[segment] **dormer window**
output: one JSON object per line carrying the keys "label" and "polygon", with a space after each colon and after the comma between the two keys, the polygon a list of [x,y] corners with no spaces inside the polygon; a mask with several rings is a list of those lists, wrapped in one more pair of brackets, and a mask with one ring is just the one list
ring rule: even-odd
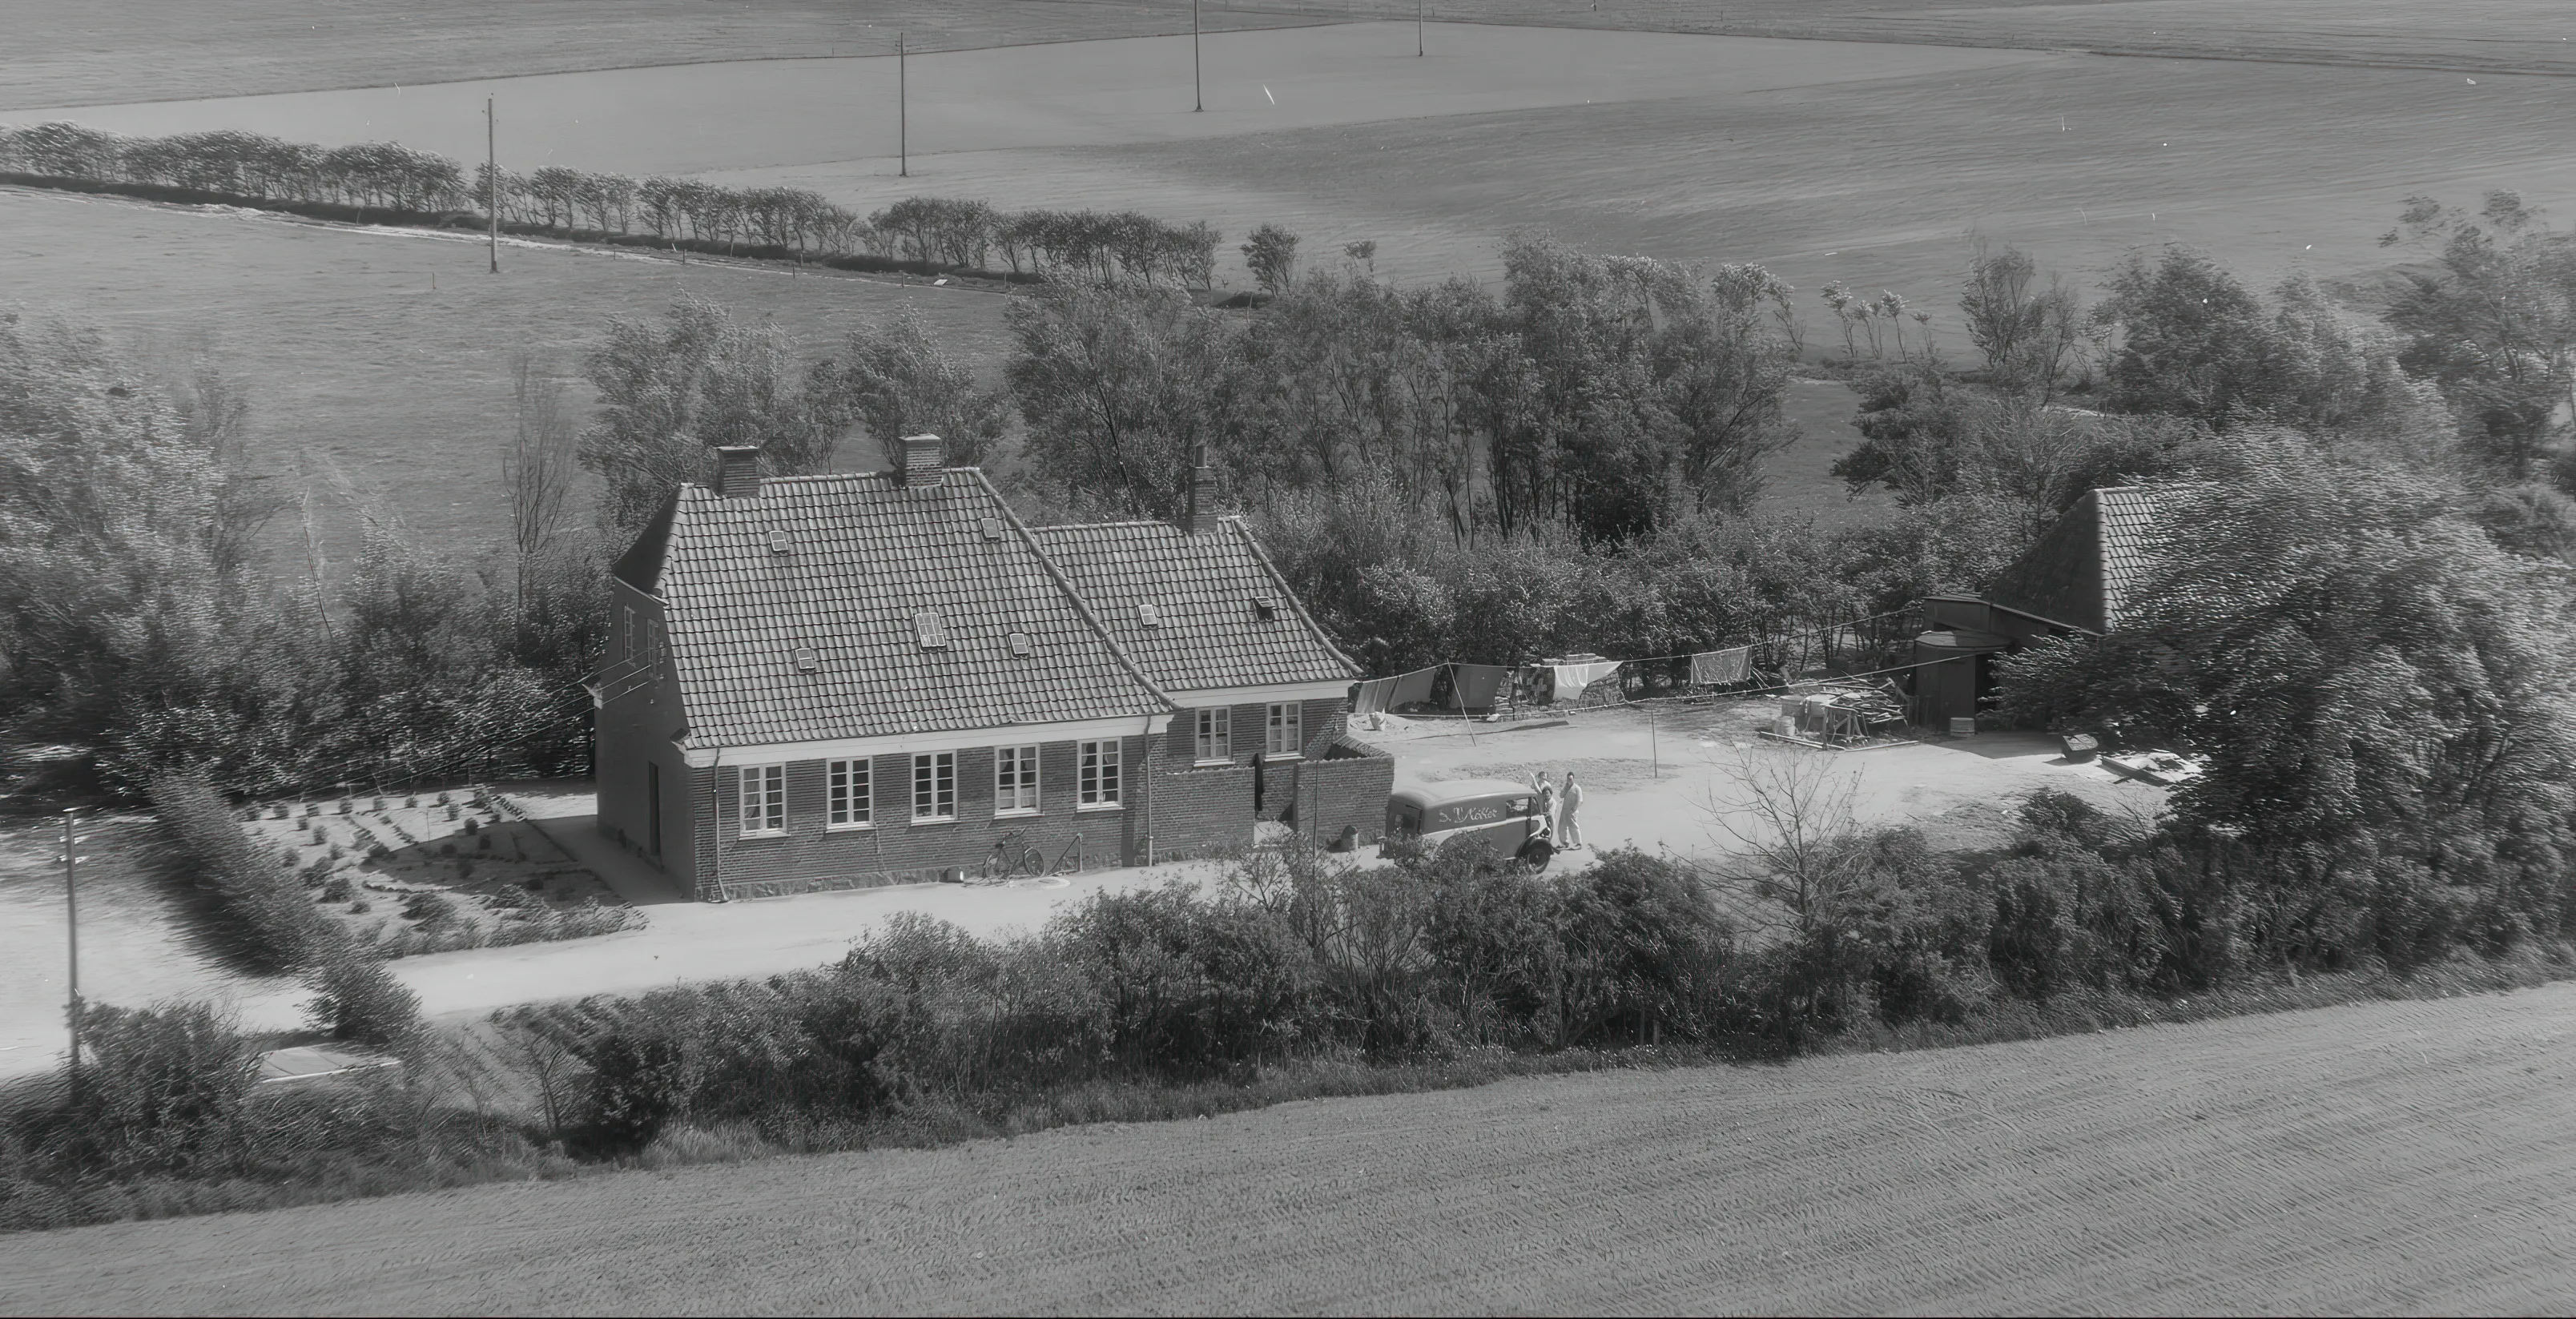
{"label": "dormer window", "polygon": [[1015,657],[1029,657],[1033,652],[1033,642],[1029,634],[1022,632],[1010,632],[1007,638],[1011,654]]}
{"label": "dormer window", "polygon": [[1276,601],[1267,597],[1257,597],[1252,602],[1256,617],[1261,621],[1275,621],[1277,614]]}
{"label": "dormer window", "polygon": [[770,530],[767,535],[769,551],[774,555],[789,555],[793,549],[793,540],[791,534],[784,530]]}
{"label": "dormer window", "polygon": [[1160,618],[1157,606],[1151,603],[1138,603],[1137,608],[1138,622],[1144,627],[1153,628],[1160,627]]}
{"label": "dormer window", "polygon": [[793,653],[794,662],[798,671],[806,673],[817,673],[820,667],[818,650],[810,646],[798,646]]}
{"label": "dormer window", "polygon": [[917,641],[921,648],[927,650],[945,649],[948,645],[942,619],[936,611],[922,611],[915,614],[914,621]]}
{"label": "dormer window", "polygon": [[980,520],[980,531],[983,539],[990,541],[1000,541],[1003,537],[1003,521],[998,518],[988,517]]}

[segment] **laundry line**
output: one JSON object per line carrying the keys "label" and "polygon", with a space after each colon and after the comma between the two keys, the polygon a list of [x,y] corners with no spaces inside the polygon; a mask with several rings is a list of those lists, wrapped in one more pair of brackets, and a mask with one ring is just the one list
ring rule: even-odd
{"label": "laundry line", "polygon": [[[1494,696],[1513,673],[1528,669],[1581,670],[1604,666],[1574,687],[1576,693],[1628,666],[1691,661],[1703,656],[1743,654],[1748,678],[1751,654],[1761,648],[1842,632],[1906,613],[1898,609],[1728,647],[1633,659],[1588,661],[1572,664],[1495,665],[1445,661],[1388,677],[1365,680],[1356,685],[1351,711],[1355,716],[1386,712],[1401,706],[1430,703],[1443,671],[1450,673],[1451,708],[1462,709],[1492,705]],[[1698,682],[1693,685],[1728,685]]]}

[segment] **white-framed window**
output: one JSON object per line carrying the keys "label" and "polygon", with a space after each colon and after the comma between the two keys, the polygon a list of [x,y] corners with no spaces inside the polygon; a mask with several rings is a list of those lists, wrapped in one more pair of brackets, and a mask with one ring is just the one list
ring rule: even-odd
{"label": "white-framed window", "polygon": [[1265,751],[1269,757],[1299,756],[1303,748],[1301,703],[1292,701],[1268,704]]}
{"label": "white-framed window", "polygon": [[953,821],[956,817],[955,778],[955,752],[917,753],[913,759],[913,819],[915,823]]}
{"label": "white-framed window", "polygon": [[1035,814],[1039,808],[1039,775],[1038,746],[995,748],[995,816]]}
{"label": "white-framed window", "polygon": [[1197,710],[1194,759],[1201,763],[1223,762],[1231,759],[1230,731],[1230,709],[1218,708]]}
{"label": "white-framed window", "polygon": [[784,765],[745,767],[740,772],[740,811],[741,835],[747,837],[783,835],[786,831],[784,773]]}
{"label": "white-framed window", "polygon": [[827,827],[835,829],[854,829],[872,827],[872,763],[867,758],[829,760],[826,764],[828,791]]}
{"label": "white-framed window", "polygon": [[636,610],[631,606],[625,606],[622,612],[622,628],[620,640],[620,658],[633,658],[636,653],[638,645],[638,633],[636,623]]}
{"label": "white-framed window", "polygon": [[1120,804],[1120,741],[1113,740],[1079,742],[1079,780],[1078,809],[1111,809]]}

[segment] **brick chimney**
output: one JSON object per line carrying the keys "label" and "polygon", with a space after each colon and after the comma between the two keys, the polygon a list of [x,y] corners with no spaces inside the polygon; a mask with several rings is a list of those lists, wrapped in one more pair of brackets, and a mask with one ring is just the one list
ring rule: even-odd
{"label": "brick chimney", "polygon": [[905,437],[901,440],[903,459],[901,479],[905,485],[926,488],[941,485],[944,468],[944,444],[941,438],[933,433]]}
{"label": "brick chimney", "polygon": [[760,448],[756,446],[722,446],[714,449],[710,486],[720,499],[757,498],[760,486],[759,463]]}
{"label": "brick chimney", "polygon": [[1189,473],[1186,495],[1186,505],[1181,527],[1185,535],[1195,535],[1214,528],[1216,515],[1215,476],[1212,467],[1206,463],[1204,445],[1193,449],[1193,465]]}

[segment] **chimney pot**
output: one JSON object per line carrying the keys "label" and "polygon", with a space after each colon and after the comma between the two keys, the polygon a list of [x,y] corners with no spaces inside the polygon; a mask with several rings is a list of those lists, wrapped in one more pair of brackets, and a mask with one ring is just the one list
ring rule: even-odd
{"label": "chimney pot", "polygon": [[903,437],[901,442],[904,462],[901,480],[908,486],[933,487],[941,484],[944,464],[944,441],[934,433]]}
{"label": "chimney pot", "polygon": [[759,463],[760,448],[756,446],[725,446],[714,449],[712,488],[720,499],[757,498],[760,486]]}

